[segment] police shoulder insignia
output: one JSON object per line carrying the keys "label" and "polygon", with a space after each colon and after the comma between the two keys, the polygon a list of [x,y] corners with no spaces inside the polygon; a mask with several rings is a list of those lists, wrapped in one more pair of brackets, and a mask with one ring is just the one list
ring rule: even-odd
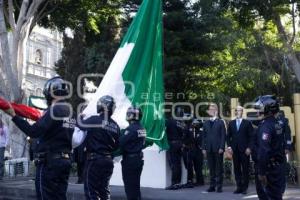
{"label": "police shoulder insignia", "polygon": [[137,129],[138,137],[146,137],[146,130],[144,129],[139,129],[138,131]]}
{"label": "police shoulder insignia", "polygon": [[127,129],[124,133],[124,135],[128,135],[129,133],[129,131]]}
{"label": "police shoulder insignia", "polygon": [[269,133],[265,133],[265,131],[262,135],[262,140],[266,140],[265,141],[269,140],[270,136]]}

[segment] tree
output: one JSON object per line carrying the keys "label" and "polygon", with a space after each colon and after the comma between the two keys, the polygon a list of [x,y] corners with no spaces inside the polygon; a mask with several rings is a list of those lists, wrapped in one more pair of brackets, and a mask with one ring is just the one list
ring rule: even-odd
{"label": "tree", "polygon": [[[0,38],[2,54],[1,59],[1,68],[3,72],[0,77],[0,83],[4,83],[6,86],[1,88],[9,88],[14,92],[2,91],[5,97],[15,101],[19,101],[22,100],[21,90],[22,84],[24,67],[26,66],[25,60],[26,56],[26,43],[31,32],[35,25],[39,24],[45,27],[53,28],[57,28],[61,31],[68,27],[74,29],[78,27],[84,27],[86,32],[99,32],[96,21],[108,20],[111,15],[118,12],[117,6],[120,1],[114,1],[104,0],[100,1],[96,0],[85,1],[69,0],[51,0],[47,1],[43,0],[19,0],[15,1],[11,0],[0,0]],[[12,43],[11,47],[8,45],[8,32],[11,32]]]}
{"label": "tree", "polygon": [[[118,36],[119,28],[115,17],[106,22],[100,21],[98,25],[100,32],[99,34],[87,34],[83,29],[79,29],[75,30],[74,34],[74,38],[69,38],[64,34],[64,46],[61,59],[56,63],[56,69],[57,73],[65,79],[71,82],[74,88],[74,92],[71,98],[71,104],[75,110],[79,104],[84,102],[84,99],[78,96],[77,91],[78,84],[77,80],[80,75],[88,73],[94,73],[104,74],[108,68],[112,59],[116,52],[118,47],[119,40]],[[97,78],[88,77],[88,81],[93,81],[94,85],[99,85],[101,78],[97,77]],[[85,88],[84,82],[81,82],[79,86],[81,88]]]}
{"label": "tree", "polygon": [[[290,0],[275,0],[277,1],[261,0],[231,1],[225,0],[224,2],[228,3],[235,14],[239,21],[242,26],[250,26],[253,28],[257,27],[260,23],[263,24],[262,29],[268,29],[267,23],[272,23],[276,26],[278,34],[278,38],[282,45],[282,50],[286,56],[288,60],[290,69],[295,75],[299,83],[300,81],[300,61],[297,55],[299,51],[299,45],[295,39],[297,37],[296,26],[296,18],[299,14],[300,3],[298,1]],[[283,23],[283,17],[285,21],[288,21],[288,23]]]}
{"label": "tree", "polygon": [[[91,0],[87,1],[67,0],[0,0],[0,41],[1,45],[0,64],[0,83],[1,85],[0,94],[6,98],[16,102],[21,102],[24,96],[22,90],[23,74],[26,65],[25,60],[27,52],[26,51],[26,44],[29,36],[33,28],[38,24],[45,27],[56,28],[62,31],[66,28],[69,27],[73,29],[81,27],[84,27],[86,32],[93,33],[98,33],[99,31],[96,21],[106,20],[111,14],[113,12],[118,12],[114,7],[118,4],[118,0],[113,1],[107,0]],[[25,151],[17,147],[12,147],[12,151],[13,157],[19,157],[24,156]],[[12,136],[17,140],[19,138],[20,146],[25,146],[19,131],[15,128],[10,132],[17,133]],[[9,33],[11,37],[11,45],[9,45]]]}

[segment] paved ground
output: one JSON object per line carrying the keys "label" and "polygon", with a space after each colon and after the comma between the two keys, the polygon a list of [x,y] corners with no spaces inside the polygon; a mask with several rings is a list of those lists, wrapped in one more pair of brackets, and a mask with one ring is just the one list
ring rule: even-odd
{"label": "paved ground", "polygon": [[[143,200],[244,200],[256,200],[257,198],[255,191],[253,186],[250,187],[248,195],[237,195],[231,194],[235,187],[231,186],[224,186],[224,193],[211,193],[207,194],[205,191],[206,187],[198,187],[191,189],[185,189],[174,191],[167,191],[162,189],[142,188]],[[0,182],[0,200],[20,200],[29,199],[27,200],[35,199],[34,182],[29,179],[23,179],[19,180],[7,180]],[[83,190],[83,185],[74,184],[74,179],[71,179],[68,190],[68,200],[80,200],[84,199]],[[124,191],[123,187],[111,186],[112,200],[126,200]],[[295,200],[300,198],[300,188],[293,187],[289,187],[287,191],[284,199]]]}

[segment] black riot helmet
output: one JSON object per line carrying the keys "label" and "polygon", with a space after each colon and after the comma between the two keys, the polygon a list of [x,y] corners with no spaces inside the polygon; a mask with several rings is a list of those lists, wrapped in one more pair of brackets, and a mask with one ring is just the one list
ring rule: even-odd
{"label": "black riot helmet", "polygon": [[273,115],[279,112],[280,108],[279,103],[276,97],[277,96],[269,95],[264,95],[266,96],[261,96],[256,99],[255,101],[254,108],[258,110],[259,110],[259,112],[265,115]]}
{"label": "black riot helmet", "polygon": [[109,116],[110,117],[113,113],[115,109],[116,105],[113,97],[112,97],[108,95],[104,95],[106,96],[103,96],[98,100],[97,105],[97,113],[103,113],[103,112]]}
{"label": "black riot helmet", "polygon": [[130,122],[131,121],[140,121],[142,118],[142,111],[139,107],[135,106],[130,106],[132,107],[129,107],[126,113],[126,120]]}
{"label": "black riot helmet", "polygon": [[67,97],[70,93],[70,85],[64,80],[60,77],[55,77],[51,79],[50,79],[46,82],[44,86],[43,93],[46,99],[48,106],[50,106],[53,100],[59,97]]}
{"label": "black riot helmet", "polygon": [[200,125],[200,121],[196,119],[193,119],[192,124],[194,127],[199,127]]}

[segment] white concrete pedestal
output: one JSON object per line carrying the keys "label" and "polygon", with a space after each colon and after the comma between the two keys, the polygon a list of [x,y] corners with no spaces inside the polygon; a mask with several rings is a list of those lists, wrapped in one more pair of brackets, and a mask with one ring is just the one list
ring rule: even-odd
{"label": "white concrete pedestal", "polygon": [[[144,153],[144,167],[142,172],[141,181],[141,187],[162,188],[164,188],[170,185],[171,177],[171,172],[169,168],[168,162],[167,160],[166,151],[159,152],[159,148],[154,145],[153,146],[148,148],[143,151]],[[121,164],[120,162],[116,162],[114,166],[114,170],[113,175],[111,179],[110,184],[113,185],[123,186],[122,173],[121,168]]]}

